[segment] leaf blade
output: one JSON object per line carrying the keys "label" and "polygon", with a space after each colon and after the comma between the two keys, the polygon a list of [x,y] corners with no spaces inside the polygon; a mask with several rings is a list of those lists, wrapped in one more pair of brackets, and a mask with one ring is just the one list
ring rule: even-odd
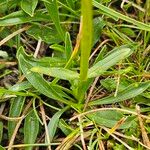
{"label": "leaf blade", "polygon": [[104,97],[104,98],[93,101],[92,100],[89,104],[90,106],[95,105],[110,104],[118,102],[121,102],[125,100],[133,98],[141,94],[147,89],[150,87],[150,82],[146,82],[142,83],[138,83],[140,84],[136,83],[132,84],[122,91],[118,93],[118,95],[116,97],[112,96]]}

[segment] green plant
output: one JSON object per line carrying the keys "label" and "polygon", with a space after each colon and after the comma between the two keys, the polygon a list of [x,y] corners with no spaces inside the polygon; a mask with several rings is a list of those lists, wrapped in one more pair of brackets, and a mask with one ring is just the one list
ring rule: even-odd
{"label": "green plant", "polygon": [[[10,140],[9,144],[7,148],[11,149],[13,144],[24,143],[23,145],[14,145],[14,147],[25,147],[25,149],[33,149],[34,146],[46,146],[50,149],[68,149],[73,146],[79,149],[86,149],[87,146],[90,149],[97,149],[105,142],[112,143],[112,149],[122,148],[135,149],[138,145],[149,146],[146,144],[143,145],[137,140],[126,135],[138,128],[138,119],[140,114],[134,111],[136,104],[143,104],[149,107],[149,90],[150,84],[148,71],[150,58],[146,57],[149,52],[148,46],[150,34],[150,25],[141,21],[137,21],[134,19],[117,11],[118,7],[109,8],[110,1],[104,0],[100,2],[96,0],[81,0],[81,2],[76,0],[33,0],[32,2],[24,0],[14,1],[11,0],[0,3],[1,10],[4,17],[0,18],[1,33],[0,37],[4,38],[0,43],[5,48],[14,48],[18,50],[16,55],[18,62],[19,82],[12,86],[4,82],[5,87],[0,88],[0,101],[6,103],[10,100],[10,108],[7,107],[9,118],[3,118],[8,120],[8,138],[3,137],[1,132],[0,141]],[[0,63],[0,67],[5,70],[7,63],[10,59],[7,52],[0,51],[0,55],[4,63]],[[132,141],[129,145],[116,138],[118,129],[127,136],[125,138]],[[140,111],[148,113],[142,117],[148,119],[149,108],[145,107]],[[3,73],[0,78],[4,78],[7,74],[11,74],[12,70],[8,68],[8,71]],[[63,137],[64,134],[65,138],[61,143],[57,142],[58,136]],[[41,140],[39,137],[44,129],[45,134]],[[135,135],[139,139],[140,126]],[[72,118],[72,113],[77,113],[76,120]],[[128,9],[133,6],[125,6],[126,12],[129,13]],[[16,135],[23,139],[20,143]],[[81,135],[81,143],[76,139]],[[119,21],[118,25],[115,25],[114,21]],[[1,123],[1,130],[5,127]],[[114,143],[116,141],[120,142],[120,145]],[[149,9],[148,6],[146,15],[148,15]],[[145,14],[141,12],[138,17]],[[115,139],[111,141],[110,135]],[[57,133],[58,130],[63,133]],[[32,47],[37,44],[36,48]],[[84,137],[87,141],[85,144]],[[117,4],[118,1],[113,3]]]}

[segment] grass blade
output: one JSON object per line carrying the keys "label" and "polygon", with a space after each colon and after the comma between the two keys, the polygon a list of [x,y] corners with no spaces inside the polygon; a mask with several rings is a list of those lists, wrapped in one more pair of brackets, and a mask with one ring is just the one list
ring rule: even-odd
{"label": "grass blade", "polygon": [[113,16],[113,17],[121,19],[127,22],[131,23],[135,25],[140,29],[143,30],[150,31],[150,25],[146,24],[131,18],[122,14],[117,12],[114,10],[103,5],[99,3],[95,0],[92,0],[93,4],[93,6],[94,6],[98,8],[106,14],[108,14],[108,16]]}

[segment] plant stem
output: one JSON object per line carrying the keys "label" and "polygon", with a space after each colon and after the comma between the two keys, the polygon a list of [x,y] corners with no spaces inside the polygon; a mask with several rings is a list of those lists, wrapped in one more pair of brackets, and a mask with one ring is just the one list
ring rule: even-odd
{"label": "plant stem", "polygon": [[92,44],[92,0],[82,0],[81,3],[81,9],[82,23],[81,40],[81,53],[80,70],[80,80],[78,92],[78,97],[79,103],[83,102],[83,100],[85,92],[82,88],[83,87],[87,80],[87,76],[89,64],[89,60]]}

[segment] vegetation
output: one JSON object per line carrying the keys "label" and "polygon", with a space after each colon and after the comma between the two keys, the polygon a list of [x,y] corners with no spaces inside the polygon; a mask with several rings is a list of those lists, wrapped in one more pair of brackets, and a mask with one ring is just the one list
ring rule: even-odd
{"label": "vegetation", "polygon": [[103,150],[107,149],[118,150],[139,150],[150,149],[150,142],[149,138],[150,134],[150,101],[150,54],[150,0],[91,0],[0,0],[0,47],[0,66],[1,70],[0,79],[0,146],[0,150],[22,149],[29,150],[33,149],[66,150],[71,149],[76,150]]}

